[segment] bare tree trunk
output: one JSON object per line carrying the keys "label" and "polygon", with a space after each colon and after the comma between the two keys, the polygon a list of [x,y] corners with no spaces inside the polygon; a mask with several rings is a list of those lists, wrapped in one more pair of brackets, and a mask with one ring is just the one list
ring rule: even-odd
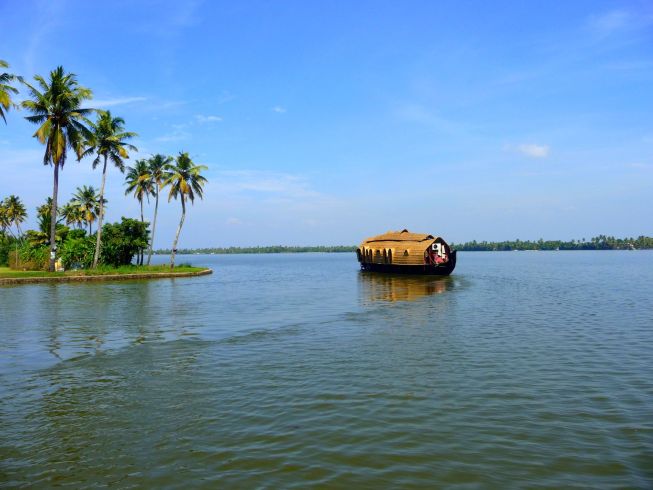
{"label": "bare tree trunk", "polygon": [[100,204],[97,233],[95,253],[92,267],[96,269],[98,262],[100,253],[101,239],[102,228],[104,213],[104,201],[103,197],[104,193],[106,179],[107,161],[107,157],[105,154],[104,160],[103,173],[101,187],[99,196]]}
{"label": "bare tree trunk", "polygon": [[184,196],[182,193],[181,195],[182,211],[182,215],[176,234],[171,254],[171,259],[170,268],[172,269],[174,268],[174,264],[177,246],[180,233],[184,222],[185,216],[185,201]]}
{"label": "bare tree trunk", "polygon": [[160,187],[157,182],[157,191],[155,205],[154,215],[152,229],[151,238],[149,246],[147,264],[149,267],[153,251],[153,245],[155,233],[157,217],[159,199]]}
{"label": "bare tree trunk", "polygon": [[59,170],[59,166],[58,162],[54,162],[54,177],[52,201],[50,231],[50,248],[49,271],[54,272],[55,271],[56,251],[57,250],[56,243],[56,227],[57,203]]}

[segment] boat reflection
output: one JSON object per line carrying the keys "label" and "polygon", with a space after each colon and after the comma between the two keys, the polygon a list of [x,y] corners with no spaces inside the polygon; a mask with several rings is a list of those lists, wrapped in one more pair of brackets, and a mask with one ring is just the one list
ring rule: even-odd
{"label": "boat reflection", "polygon": [[450,276],[419,276],[384,274],[369,272],[359,272],[359,288],[362,300],[371,302],[382,301],[386,302],[407,301],[414,301],[423,297],[443,293],[453,288],[454,284],[454,278]]}

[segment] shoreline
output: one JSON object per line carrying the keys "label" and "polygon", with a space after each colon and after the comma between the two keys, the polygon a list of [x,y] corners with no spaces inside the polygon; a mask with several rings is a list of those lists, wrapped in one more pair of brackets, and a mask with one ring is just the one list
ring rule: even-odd
{"label": "shoreline", "polygon": [[129,274],[101,274],[49,276],[31,277],[10,277],[0,278],[0,286],[5,285],[17,285],[21,284],[71,282],[107,281],[120,280],[134,280],[153,279],[172,278],[195,277],[213,274],[213,269],[206,268],[199,271],[183,272],[148,272]]}

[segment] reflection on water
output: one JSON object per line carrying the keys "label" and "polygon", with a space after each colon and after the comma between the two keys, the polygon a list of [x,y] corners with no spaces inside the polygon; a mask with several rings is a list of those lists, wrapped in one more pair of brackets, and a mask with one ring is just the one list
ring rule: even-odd
{"label": "reflection on water", "polygon": [[445,293],[454,287],[454,278],[450,276],[418,276],[365,272],[361,271],[358,276],[358,280],[361,299],[365,302],[373,302],[380,301],[385,302],[408,301],[414,301],[427,296]]}

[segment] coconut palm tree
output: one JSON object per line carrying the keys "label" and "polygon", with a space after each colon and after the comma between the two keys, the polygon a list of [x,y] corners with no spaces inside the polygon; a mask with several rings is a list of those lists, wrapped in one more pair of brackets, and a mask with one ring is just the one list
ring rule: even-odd
{"label": "coconut palm tree", "polygon": [[106,180],[107,164],[109,160],[124,174],[125,167],[123,160],[129,158],[127,150],[138,151],[136,147],[126,142],[131,138],[135,137],[137,133],[124,131],[124,120],[119,117],[112,117],[110,111],[101,111],[95,124],[91,122],[91,133],[82,156],[97,154],[92,164],[94,169],[103,161],[102,181],[100,191],[100,206],[96,242],[96,246],[93,263],[93,268],[97,267],[100,253],[102,228],[104,213],[103,201]]}
{"label": "coconut palm tree", "polygon": [[170,186],[168,201],[179,198],[182,206],[182,213],[179,225],[176,234],[172,249],[170,267],[174,269],[174,263],[179,236],[185,219],[186,207],[186,200],[189,200],[193,205],[196,194],[201,200],[203,197],[203,187],[207,180],[200,172],[209,168],[203,165],[195,165],[189,156],[187,152],[181,152],[176,158],[175,163],[168,166],[164,175],[164,186]]}
{"label": "coconut palm tree", "polygon": [[152,255],[156,226],[160,191],[163,185],[165,178],[165,171],[173,161],[172,157],[157,154],[148,159],[149,172],[152,182],[155,187],[154,191],[155,199],[155,207],[148,253],[147,265],[150,265]]}
{"label": "coconut palm tree", "polygon": [[[142,159],[136,161],[134,167],[127,167],[127,174],[125,180],[127,187],[125,194],[133,193],[133,196],[138,200],[140,207],[141,222],[144,223],[143,206],[143,201],[145,197],[149,203],[149,196],[154,194],[154,184],[150,175],[148,161]],[[141,249],[139,253],[138,261],[138,265],[143,265],[143,250]]]}
{"label": "coconut palm tree", "polygon": [[74,150],[79,160],[83,152],[83,144],[86,138],[90,137],[86,117],[94,109],[82,108],[83,102],[93,96],[89,89],[79,86],[75,75],[66,71],[60,66],[50,73],[49,82],[39,75],[35,76],[38,88],[23,81],[28,88],[30,99],[22,102],[22,106],[33,114],[25,119],[40,126],[34,135],[45,147],[43,163],[54,167],[52,206],[50,214],[50,255],[49,270],[54,272],[56,251],[56,228],[59,169],[64,167],[68,149]]}
{"label": "coconut palm tree", "polygon": [[20,226],[27,218],[27,212],[24,205],[18,196],[11,195],[4,200],[4,206],[6,210],[7,217],[12,225],[16,226],[17,237],[21,237],[22,233]]}
{"label": "coconut palm tree", "polygon": [[13,232],[11,230],[11,225],[12,223],[9,217],[8,211],[4,199],[0,203],[0,226],[2,233],[6,235],[7,231],[13,236]]}
{"label": "coconut palm tree", "polygon": [[64,218],[66,225],[73,226],[79,229],[83,229],[85,221],[84,215],[80,208],[73,199],[60,208],[60,215]]}
{"label": "coconut palm tree", "polygon": [[[6,118],[5,114],[11,107],[15,105],[11,99],[12,94],[17,94],[18,90],[9,83],[16,79],[23,80],[14,75],[5,72],[0,74],[0,115],[6,124]],[[8,68],[9,64],[5,60],[0,60],[0,68]]]}
{"label": "coconut palm tree", "polygon": [[[90,236],[92,233],[92,225],[95,220],[98,219],[100,211],[100,195],[93,186],[85,186],[78,187],[71,201],[77,208],[82,217],[82,221],[88,225],[88,232]],[[106,198],[102,198],[102,207],[106,206],[107,202]]]}

